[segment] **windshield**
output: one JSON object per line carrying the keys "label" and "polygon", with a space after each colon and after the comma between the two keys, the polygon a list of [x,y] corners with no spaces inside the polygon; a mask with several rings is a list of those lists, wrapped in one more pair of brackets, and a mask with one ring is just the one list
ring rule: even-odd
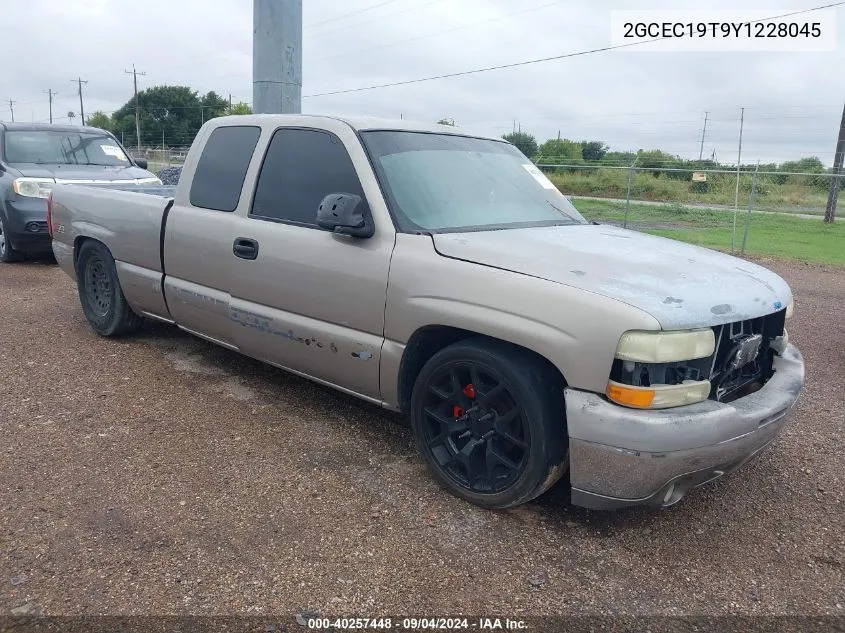
{"label": "windshield", "polygon": [[435,232],[482,230],[581,224],[588,223],[537,167],[512,145],[497,141],[440,134],[392,131],[369,131],[361,134],[401,230]]}
{"label": "windshield", "polygon": [[10,163],[58,164],[116,166],[130,166],[129,159],[112,137],[103,134],[79,132],[67,132],[47,130],[9,130],[5,136],[5,150],[6,160]]}

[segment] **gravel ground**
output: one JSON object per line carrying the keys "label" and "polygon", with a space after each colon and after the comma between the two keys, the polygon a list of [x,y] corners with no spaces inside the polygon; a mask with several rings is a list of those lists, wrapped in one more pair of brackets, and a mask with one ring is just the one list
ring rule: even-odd
{"label": "gravel ground", "polygon": [[793,285],[798,307],[789,332],[808,360],[807,387],[790,426],[770,450],[735,474],[696,491],[671,509],[595,513],[567,506],[566,491],[560,486],[532,504],[508,512],[483,511],[451,497],[434,483],[413,450],[411,434],[393,415],[198,340],[170,327],[150,325],[138,336],[119,341],[99,339],[86,327],[72,282],[54,265],[33,262],[0,266],[0,614],[19,608],[47,614],[288,614],[304,608],[330,615],[471,614],[780,614],[845,615],[845,531],[842,368],[845,364],[845,272],[802,265],[768,262]]}

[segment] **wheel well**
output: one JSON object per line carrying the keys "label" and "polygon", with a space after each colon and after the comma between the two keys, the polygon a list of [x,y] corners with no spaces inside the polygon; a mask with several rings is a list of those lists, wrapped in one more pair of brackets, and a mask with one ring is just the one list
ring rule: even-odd
{"label": "wheel well", "polygon": [[73,252],[74,270],[76,268],[78,261],[79,252],[83,244],[87,241],[99,241],[89,236],[78,236],[74,239],[73,248]]}
{"label": "wheel well", "polygon": [[549,371],[565,385],[565,379],[559,369],[543,356],[527,348],[499,339],[468,330],[446,326],[426,326],[417,330],[410,338],[405,348],[400,367],[398,384],[400,409],[407,413],[409,409],[412,391],[417,377],[425,364],[438,352],[448,346],[466,339],[485,339],[506,344],[525,351],[533,356],[546,366]]}

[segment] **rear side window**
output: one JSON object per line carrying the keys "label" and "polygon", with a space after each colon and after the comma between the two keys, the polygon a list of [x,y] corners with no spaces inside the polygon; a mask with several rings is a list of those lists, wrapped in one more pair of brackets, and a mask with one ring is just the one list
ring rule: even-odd
{"label": "rear side window", "polygon": [[237,207],[247,170],[260,135],[260,128],[251,126],[218,127],[213,131],[203,149],[193,179],[190,192],[190,201],[193,206],[228,212],[234,211]]}
{"label": "rear side window", "polygon": [[351,159],[342,142],[335,136],[327,132],[301,129],[279,129],[273,134],[258,180],[251,214],[257,217],[308,226],[316,226],[316,216],[319,204],[326,195],[333,193],[351,193],[364,197],[361,185]]}

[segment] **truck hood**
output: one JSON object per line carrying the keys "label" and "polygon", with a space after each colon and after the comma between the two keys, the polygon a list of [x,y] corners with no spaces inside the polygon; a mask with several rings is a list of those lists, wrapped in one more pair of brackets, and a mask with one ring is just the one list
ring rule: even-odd
{"label": "truck hood", "polygon": [[11,165],[25,177],[53,178],[59,180],[130,181],[137,179],[155,177],[148,171],[135,166],[119,166],[46,164],[20,163]]}
{"label": "truck hood", "polygon": [[765,268],[726,254],[672,240],[605,225],[568,226],[438,234],[433,235],[434,247],[440,255],[536,277],[621,301],[647,312],[657,320],[663,329],[680,329],[716,325],[770,314],[788,305],[793,300],[790,288],[782,278]]}

